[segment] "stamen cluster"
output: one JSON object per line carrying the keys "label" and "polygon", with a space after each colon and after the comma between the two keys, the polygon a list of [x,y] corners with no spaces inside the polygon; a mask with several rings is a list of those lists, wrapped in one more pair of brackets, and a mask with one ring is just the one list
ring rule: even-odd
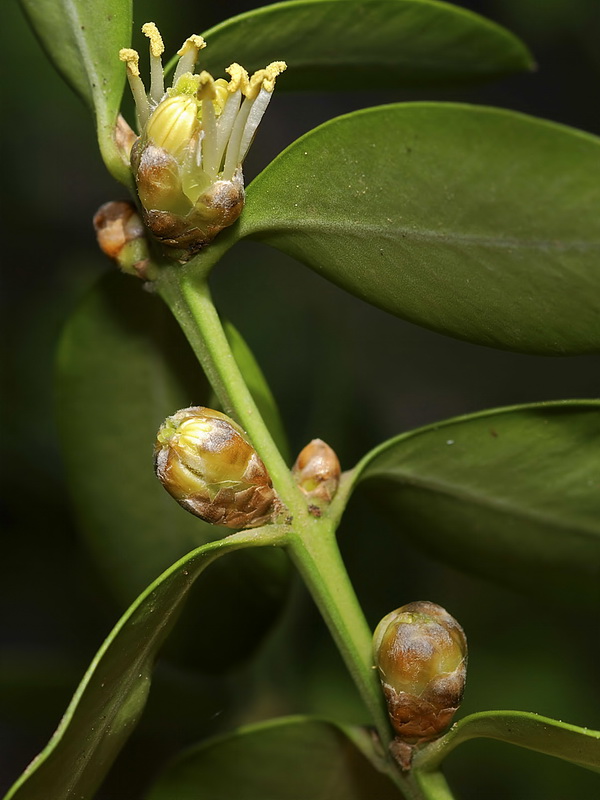
{"label": "stamen cluster", "polygon": [[215,79],[206,71],[194,72],[199,52],[206,44],[200,35],[190,36],[178,52],[179,58],[170,87],[165,90],[162,57],[164,50],[162,38],[155,24],[150,22],[141,29],[149,39],[150,59],[150,89],[148,94],[139,73],[139,53],[126,47],[118,55],[126,63],[128,79],[135,102],[140,136],[132,148],[131,163],[146,225],[163,245],[178,250],[178,257],[188,257],[213,238],[221,230],[235,221],[243,209],[244,197],[242,164],[271,98],[276,77],[287,68],[284,62],[274,62],[250,76],[237,62],[225,69],[231,79]]}

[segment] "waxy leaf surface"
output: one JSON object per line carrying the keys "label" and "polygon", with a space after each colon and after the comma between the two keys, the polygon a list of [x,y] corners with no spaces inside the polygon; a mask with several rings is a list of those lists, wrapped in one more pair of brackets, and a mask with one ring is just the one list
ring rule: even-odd
{"label": "waxy leaf surface", "polygon": [[496,24],[464,9],[441,2],[425,0],[300,0],[266,6],[227,20],[204,33],[208,46],[201,54],[202,67],[219,77],[225,67],[235,60],[250,70],[261,69],[271,61],[286,60],[289,69],[278,85],[278,89],[351,90],[432,84],[484,79],[531,68],[531,57],[524,45],[514,36]]}
{"label": "waxy leaf surface", "polygon": [[507,111],[450,104],[412,103],[370,109],[334,119],[301,138],[280,155],[251,184],[238,233],[259,239],[299,259],[323,276],[370,303],[417,324],[476,343],[530,353],[565,354],[599,351],[600,343],[600,139],[578,131]]}
{"label": "waxy leaf surface", "polygon": [[[100,281],[75,310],[65,328],[59,352],[57,381],[59,422],[67,474],[81,528],[102,571],[118,597],[127,604],[165,568],[197,546],[230,533],[229,529],[210,525],[184,511],[158,482],[153,470],[153,448],[157,430],[165,418],[183,407],[206,404],[211,394],[207,382],[184,337],[161,300],[144,292],[139,281],[113,272]],[[281,552],[255,551],[241,554],[219,566],[209,575],[194,600],[194,608],[208,602],[217,612],[206,624],[203,638],[188,637],[188,649],[195,643],[202,649],[205,665],[233,665],[237,655],[246,657],[276,613],[287,586],[288,564]],[[248,622],[237,637],[225,637],[221,629],[227,616],[241,606],[248,610]],[[240,363],[252,356],[239,334],[230,334],[237,337]],[[253,371],[254,386],[264,399],[269,389],[261,386],[260,371]]]}
{"label": "waxy leaf surface", "polygon": [[581,605],[582,600],[598,602],[600,589],[600,401],[587,400],[541,404],[490,411],[451,420],[400,435],[370,452],[349,476],[337,502],[343,503],[343,495],[356,480],[368,482],[383,507],[393,507],[398,532],[437,558],[465,570],[565,604]]}
{"label": "waxy leaf surface", "polygon": [[429,766],[436,766],[459,744],[474,738],[491,738],[519,746],[562,759],[600,773],[600,732],[572,725],[532,713],[519,711],[489,711],[470,715],[459,721],[440,739],[429,746],[417,756],[415,767],[424,761]]}
{"label": "waxy leaf surface", "polygon": [[[221,556],[241,548],[258,546],[274,534],[261,534],[256,532],[236,534],[219,542],[210,543],[194,551],[174,565],[140,595],[119,621],[96,655],[75,694],[56,732],[47,746],[30,765],[8,793],[5,800],[70,800],[75,797],[90,800],[141,716],[150,687],[152,669],[157,653],[181,612],[193,583],[209,564]],[[223,687],[216,682],[212,688],[212,695],[215,699],[215,713],[223,707]],[[211,615],[206,604],[203,616],[197,618],[196,635],[201,637],[203,622]]]}
{"label": "waxy leaf surface", "polygon": [[329,800],[395,800],[401,796],[390,780],[375,769],[343,728],[330,722],[293,716],[246,727],[231,735],[216,738],[185,753],[168,768],[147,796],[146,800],[196,800],[200,797],[215,798],[235,798],[239,800],[306,800],[310,798]]}
{"label": "waxy leaf surface", "polygon": [[32,26],[48,55],[67,82],[96,113],[99,142],[106,164],[126,183],[124,166],[114,144],[113,133],[126,80],[124,66],[118,57],[119,49],[128,46],[131,40],[132,0],[103,0],[97,3],[86,0],[19,0]]}

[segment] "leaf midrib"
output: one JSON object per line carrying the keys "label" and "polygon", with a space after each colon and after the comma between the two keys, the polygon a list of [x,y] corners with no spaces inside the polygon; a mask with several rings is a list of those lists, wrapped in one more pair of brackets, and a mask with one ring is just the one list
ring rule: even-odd
{"label": "leaf midrib", "polygon": [[575,251],[584,252],[592,252],[596,249],[600,250],[600,241],[569,240],[565,241],[541,239],[500,238],[486,235],[444,231],[436,231],[429,229],[414,230],[410,228],[397,226],[383,228],[375,224],[346,220],[321,220],[303,217],[301,221],[280,221],[265,228],[257,227],[244,232],[242,236],[253,236],[264,238],[273,233],[300,233],[310,230],[325,230],[329,232],[339,230],[345,237],[364,238],[362,232],[377,234],[380,240],[391,240],[397,243],[398,237],[429,242],[468,244],[490,248],[536,250],[563,252]]}
{"label": "leaf midrib", "polygon": [[598,531],[589,525],[578,521],[576,527],[560,518],[531,507],[517,506],[509,499],[498,499],[484,493],[476,493],[472,490],[459,487],[455,484],[435,478],[427,478],[398,470],[391,472],[374,470],[363,476],[366,481],[378,477],[397,482],[409,488],[413,486],[430,492],[444,495],[459,500],[466,501],[476,506],[490,509],[505,515],[509,515],[542,523],[557,530],[564,530],[577,534],[580,538],[595,541],[598,537]]}

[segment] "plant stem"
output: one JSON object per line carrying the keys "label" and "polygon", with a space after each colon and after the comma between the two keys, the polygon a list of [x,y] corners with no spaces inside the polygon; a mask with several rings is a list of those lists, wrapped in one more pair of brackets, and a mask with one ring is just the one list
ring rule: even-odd
{"label": "plant stem", "polygon": [[342,560],[335,537],[335,531],[327,521],[314,519],[293,530],[289,538],[287,548],[324,619],[354,681],[370,713],[383,746],[387,750],[392,736],[384,699],[377,673],[373,667],[372,646],[372,633],[367,623]]}
{"label": "plant stem", "polygon": [[423,798],[423,800],[454,800],[454,797],[443,774],[438,771],[429,771],[414,769],[405,780],[408,785],[417,790],[418,796]]}
{"label": "plant stem", "polygon": [[[393,736],[378,676],[373,666],[372,635],[347,573],[336,541],[334,521],[325,517],[318,519],[308,514],[306,500],[297,487],[290,472],[261,416],[235,360],[211,297],[207,281],[208,272],[219,254],[208,251],[205,259],[198,257],[195,269],[166,268],[154,284],[181,326],[225,410],[237,419],[247,432],[268,470],[276,490],[293,517],[289,524],[285,545],[322,615],[370,714],[386,754]],[[406,778],[388,761],[390,776],[409,800],[452,800],[449,791],[442,795],[443,777],[434,792],[411,775]]]}
{"label": "plant stem", "polygon": [[226,412],[238,420],[247,433],[268,470],[278,495],[293,516],[306,516],[306,505],[261,415],[233,356],[219,317],[213,303],[206,278],[191,280],[183,273],[180,277],[163,280],[158,283],[159,292],[176,317]]}

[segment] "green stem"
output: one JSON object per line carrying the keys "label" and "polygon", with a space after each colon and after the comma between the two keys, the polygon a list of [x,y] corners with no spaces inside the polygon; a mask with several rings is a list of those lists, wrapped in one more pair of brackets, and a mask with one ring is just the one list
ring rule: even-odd
{"label": "green stem", "polygon": [[381,741],[386,751],[392,739],[392,735],[384,699],[377,673],[373,667],[372,646],[372,633],[367,623],[342,560],[335,537],[335,530],[324,520],[313,520],[295,529],[290,535],[287,547],[325,621],[355,683],[371,715]]}
{"label": "green stem", "polygon": [[423,798],[423,800],[454,800],[454,797],[443,774],[438,771],[431,772],[429,771],[414,769],[405,780],[409,786],[417,791],[417,797]]}
{"label": "green stem", "polygon": [[235,360],[213,302],[206,278],[190,280],[183,271],[179,277],[174,278],[172,272],[168,278],[158,282],[158,290],[178,321],[190,343],[225,411],[238,420],[247,433],[260,456],[266,465],[278,495],[294,517],[306,515],[306,505],[260,413]]}
{"label": "green stem", "polygon": [[[237,419],[247,432],[268,470],[278,494],[293,516],[293,523],[287,541],[287,548],[330,630],[355,683],[369,711],[386,753],[392,738],[392,734],[383,695],[372,657],[372,635],[344,566],[335,537],[335,527],[328,518],[316,519],[308,513],[306,500],[297,487],[261,416],[234,358],[210,294],[207,279],[208,272],[220,253],[208,248],[205,257],[199,257],[193,269],[166,268],[155,285],[179,322],[225,410]],[[404,785],[407,795],[418,800],[423,798],[398,775],[396,782]]]}

